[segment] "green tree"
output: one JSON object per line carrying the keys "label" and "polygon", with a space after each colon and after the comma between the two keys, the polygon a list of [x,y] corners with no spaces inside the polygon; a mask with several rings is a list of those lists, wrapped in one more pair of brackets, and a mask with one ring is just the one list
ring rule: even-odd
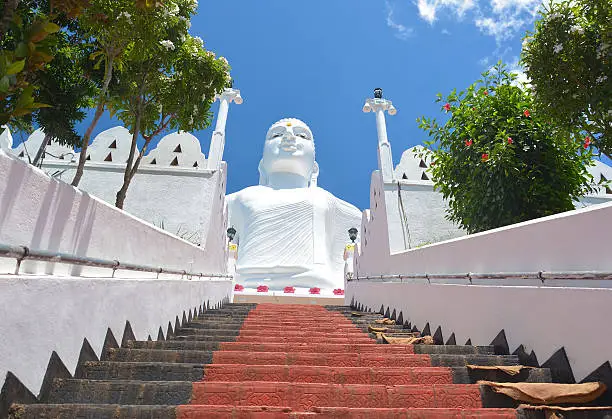
{"label": "green tree", "polygon": [[0,24],[0,124],[22,125],[23,121],[16,120],[50,104],[41,102],[38,96],[39,88],[36,82],[42,72],[46,71],[48,63],[52,61],[56,52],[58,33],[65,24],[80,13],[87,4],[87,0],[79,0],[63,1],[50,4],[48,0],[0,0],[0,10],[4,11]]}
{"label": "green tree", "polygon": [[593,141],[593,145],[610,158],[612,154],[612,3],[608,0],[574,0],[570,1],[553,2],[542,12],[533,32],[528,34],[524,41],[522,53],[522,62],[532,83],[538,112],[550,118],[552,122],[569,131],[588,135]]}
{"label": "green tree", "polygon": [[[135,44],[126,55],[126,64],[121,74],[118,90],[110,107],[131,131],[132,141],[124,176],[124,181],[116,197],[116,207],[123,208],[129,186],[152,140],[169,128],[187,131],[203,129],[209,125],[212,117],[210,109],[215,97],[229,82],[229,65],[224,58],[217,59],[213,53],[205,50],[201,40],[188,35],[189,22],[197,6],[193,0],[167,0],[162,7],[134,16],[132,26],[140,36],[135,40]],[[141,135],[145,142],[139,151],[136,147]]]}
{"label": "green tree", "polygon": [[87,156],[87,150],[92,134],[110,99],[110,89],[113,73],[116,69],[121,70],[124,63],[123,56],[134,44],[134,39],[140,36],[132,26],[132,17],[137,16],[151,8],[156,8],[156,4],[139,9],[133,0],[92,0],[79,19],[80,25],[84,37],[89,38],[95,47],[95,52],[91,54],[90,58],[95,61],[96,68],[103,66],[104,72],[98,94],[94,101],[95,110],[94,115],[81,140],[81,150],[75,174],[72,182],[72,186],[78,186],[82,177]]}
{"label": "green tree", "polygon": [[81,137],[74,126],[85,119],[86,115],[85,109],[90,108],[92,101],[98,94],[98,86],[101,80],[101,73],[93,69],[89,57],[92,49],[75,36],[63,31],[58,34],[58,44],[54,58],[47,66],[46,70],[38,74],[36,83],[39,87],[38,97],[41,102],[53,104],[49,107],[42,107],[32,114],[33,120],[45,132],[45,138],[32,163],[37,166],[42,163],[46,147],[51,140],[73,147],[80,146],[81,142]]}
{"label": "green tree", "polygon": [[450,116],[444,124],[422,116],[418,121],[420,126],[432,139],[424,143],[428,146],[420,154],[422,158],[431,159],[430,169],[436,189],[440,191],[449,204],[447,218],[469,232],[473,233],[574,209],[573,201],[592,189],[592,178],[586,169],[592,158],[589,142],[582,137],[568,137],[564,131],[556,128],[537,112],[533,110],[534,102],[528,90],[515,85],[513,77],[500,62],[491,72],[484,72],[481,80],[458,93],[454,91],[445,98],[438,94],[437,102],[444,103],[442,109]]}

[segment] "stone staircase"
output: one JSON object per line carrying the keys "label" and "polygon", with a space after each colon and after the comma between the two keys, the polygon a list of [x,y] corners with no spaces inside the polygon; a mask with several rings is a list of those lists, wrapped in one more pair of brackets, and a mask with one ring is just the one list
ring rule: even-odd
{"label": "stone staircase", "polygon": [[[100,360],[81,363],[73,379],[55,379],[41,397],[40,404],[12,405],[10,415],[11,419],[44,418],[183,418],[279,418],[283,417],[380,418],[547,418],[545,412],[518,407],[518,403],[475,383],[479,380],[506,381],[551,382],[550,371],[544,368],[525,369],[513,377],[499,370],[468,369],[467,365],[517,365],[518,357],[511,355],[495,355],[493,346],[431,345],[380,345],[367,328],[384,316],[366,312],[354,317],[350,308],[337,306],[229,304],[218,310],[207,311],[179,328],[165,341],[126,341],[121,348],[106,349]],[[612,418],[612,410],[591,408],[579,411],[565,411],[555,418]],[[410,332],[401,325],[385,325],[391,335],[401,336]]]}

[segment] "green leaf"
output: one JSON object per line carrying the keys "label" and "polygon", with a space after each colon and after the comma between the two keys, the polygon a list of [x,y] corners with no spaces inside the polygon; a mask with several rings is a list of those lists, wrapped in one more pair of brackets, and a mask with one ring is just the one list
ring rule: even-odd
{"label": "green leaf", "polygon": [[9,77],[5,76],[0,79],[0,92],[3,93],[7,93],[9,89],[10,85],[10,82]]}
{"label": "green leaf", "polygon": [[60,26],[52,22],[48,22],[43,25],[43,29],[49,34],[58,32],[61,29]]}
{"label": "green leaf", "polygon": [[13,63],[9,65],[6,71],[7,76],[8,75],[13,75],[21,72],[24,68],[26,60],[21,60],[19,61],[13,62]]}

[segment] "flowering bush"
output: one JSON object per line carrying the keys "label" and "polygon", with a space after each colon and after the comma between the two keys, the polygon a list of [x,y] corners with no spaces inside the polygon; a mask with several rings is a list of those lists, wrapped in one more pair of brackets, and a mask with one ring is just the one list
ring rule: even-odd
{"label": "flowering bush", "polygon": [[528,34],[524,41],[521,58],[531,82],[538,108],[543,112],[555,123],[573,132],[581,132],[585,135],[590,135],[593,145],[603,153],[612,156],[612,31],[610,27],[612,20],[612,3],[608,0],[573,0],[552,2],[549,7],[543,10],[540,17],[536,22],[534,31]]}
{"label": "flowering bush", "polygon": [[257,292],[267,292],[269,291],[269,287],[265,285],[259,285],[257,288]]}
{"label": "flowering bush", "polygon": [[428,146],[417,153],[421,158],[435,161],[429,169],[436,187],[449,203],[447,218],[471,233],[477,232],[573,209],[573,200],[592,190],[591,184],[592,178],[585,169],[591,162],[592,154],[583,137],[571,137],[551,125],[533,109],[533,99],[529,92],[514,84],[514,76],[500,63],[490,72],[483,73],[483,78],[460,93],[454,91],[444,99],[440,94],[437,101],[443,103],[442,111],[450,116],[444,124],[422,116],[418,124],[432,139],[424,143]]}
{"label": "flowering bush", "polygon": [[284,293],[291,293],[291,294],[295,293],[295,288],[291,286],[288,286],[284,288]]}
{"label": "flowering bush", "polygon": [[320,288],[316,287],[313,287],[309,289],[309,293],[314,295],[319,294],[320,294]]}
{"label": "flowering bush", "polygon": [[234,291],[236,292],[240,292],[244,290],[244,286],[239,284],[235,284]]}
{"label": "flowering bush", "polygon": [[337,288],[339,289],[334,289],[333,291],[334,295],[344,295],[345,293],[343,289],[341,289]]}

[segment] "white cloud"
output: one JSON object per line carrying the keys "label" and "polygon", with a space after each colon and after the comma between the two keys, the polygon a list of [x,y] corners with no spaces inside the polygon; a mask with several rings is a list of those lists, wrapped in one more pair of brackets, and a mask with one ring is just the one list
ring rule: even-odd
{"label": "white cloud", "polygon": [[413,0],[417,8],[419,16],[432,25],[442,14],[453,16],[461,20],[467,13],[471,11],[472,22],[483,33],[494,37],[498,43],[515,36],[529,24],[534,21],[544,0]]}
{"label": "white cloud", "polygon": [[475,5],[475,0],[417,0],[416,4],[419,12],[419,16],[431,24],[436,20],[436,15],[439,9],[447,9],[454,13],[457,17],[462,18],[466,11],[472,9]]}
{"label": "white cloud", "polygon": [[531,80],[529,79],[524,71],[524,68],[520,65],[518,56],[514,58],[509,65],[509,71],[517,76],[514,83],[520,86],[524,86],[531,89]]}
{"label": "white cloud", "polygon": [[395,34],[393,35],[397,38],[401,40],[406,40],[411,37],[412,37],[414,33],[414,29],[405,26],[395,21],[393,17],[394,12],[393,8],[387,0],[386,3],[387,15],[386,22],[388,27],[394,30]]}

